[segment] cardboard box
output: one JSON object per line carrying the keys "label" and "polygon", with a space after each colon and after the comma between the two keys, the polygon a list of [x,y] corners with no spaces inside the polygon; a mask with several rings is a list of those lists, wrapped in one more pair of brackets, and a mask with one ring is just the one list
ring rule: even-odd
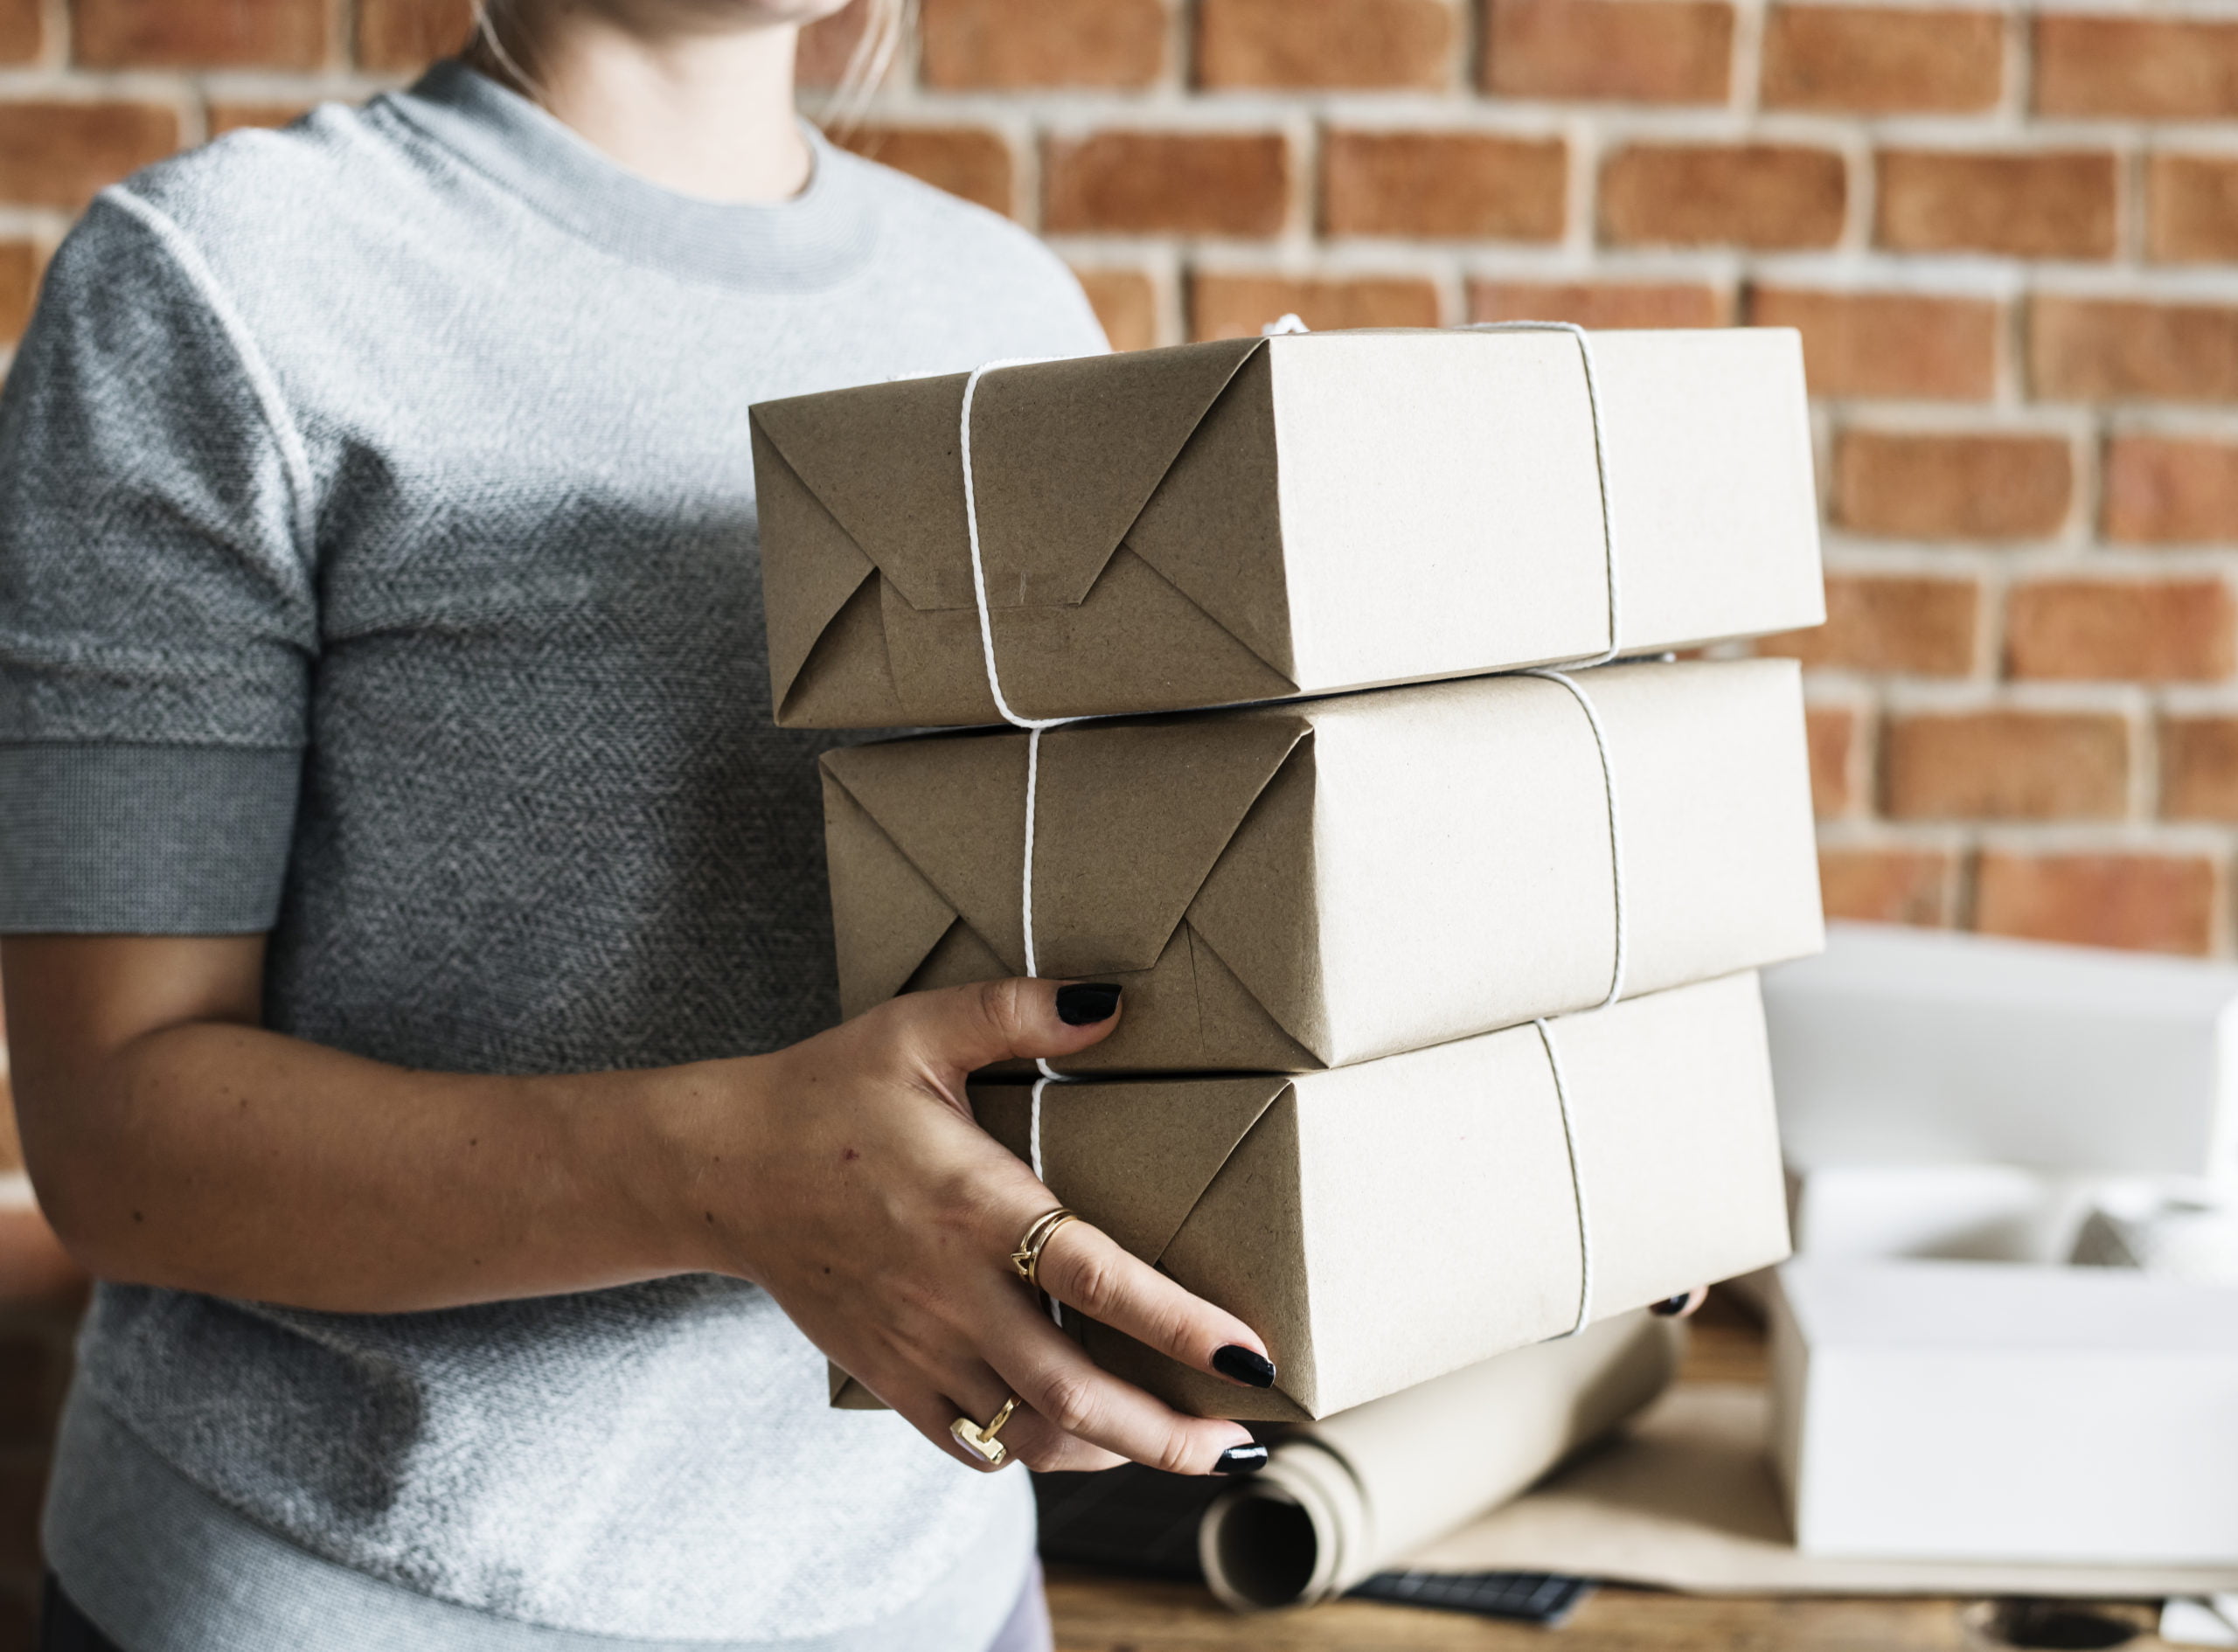
{"label": "cardboard box", "polygon": [[[1615,917],[1607,786],[1588,718],[1560,683],[1526,677],[1484,678],[1200,716],[1060,728],[1042,739],[1036,819],[1033,899],[1039,974],[1122,982],[1126,1010],[1111,1038],[1066,1063],[1068,1071],[1304,1071],[1358,1062],[1601,1003],[1611,982]],[[1628,994],[1650,992],[1814,951],[1822,937],[1801,695],[1791,662],[1753,661],[1613,667],[1581,675],[1607,732],[1622,820]],[[1025,973],[1022,885],[1027,737],[1002,730],[845,748],[824,757],[828,845],[843,1008],[850,1016],[900,991]]]}
{"label": "cardboard box", "polygon": [[2214,1565],[2238,1564],[2238,1290],[2187,1285],[2124,1270],[1943,1261],[1827,1262],[1803,1258],[1782,1268],[1772,1329],[1776,1459],[1803,1551],[1833,1556],[2038,1563]]}
{"label": "cardboard box", "polygon": [[1828,1167],[1790,1173],[1790,1214],[1796,1251],[1816,1260],[1858,1260],[1913,1258],[2062,1265],[2071,1258],[2078,1232],[2096,1200],[2123,1183],[2100,1178],[2050,1177],[2012,1165],[1926,1165]]}
{"label": "cardboard box", "polygon": [[[1592,657],[1609,645],[1608,562],[1593,425],[1577,341],[1564,335],[1394,330],[1224,341],[1002,370],[982,378],[973,403],[974,474],[993,636],[1006,698],[1029,717],[1139,712],[1230,704]],[[963,374],[762,402],[750,412],[774,705],[781,725],[894,727],[994,723],[969,549],[959,443]],[[1784,329],[1598,334],[1594,339],[1619,559],[1622,652],[1817,625],[1823,618],[1810,436],[1799,339]]]}
{"label": "cardboard box", "polygon": [[1805,1169],[1873,1164],[1998,1163],[2094,1176],[2163,1175],[2221,1179],[2238,1174],[2238,969],[2228,964],[1893,927],[1835,924],[1824,956],[1769,973],[1765,990],[1784,1136],[1791,1162]]}
{"label": "cardboard box", "polygon": [[[1307,1076],[1097,1081],[1045,1087],[1041,1129],[1043,1177],[1055,1197],[1192,1291],[1238,1315],[1263,1336],[1281,1372],[1275,1389],[1249,1391],[1188,1370],[1103,1327],[1067,1316],[1097,1362],[1192,1412],[1248,1418],[1318,1419],[1568,1330],[1578,1311],[1581,1250],[1568,1150],[1546,1048],[1530,1026]],[[1756,981],[1744,975],[1659,994],[1554,1023],[1588,1203],[1595,1320],[1778,1260],[1787,1253],[1784,1204]],[[980,1122],[1014,1152],[1028,1156],[1029,1087],[975,1084],[971,1098]]]}

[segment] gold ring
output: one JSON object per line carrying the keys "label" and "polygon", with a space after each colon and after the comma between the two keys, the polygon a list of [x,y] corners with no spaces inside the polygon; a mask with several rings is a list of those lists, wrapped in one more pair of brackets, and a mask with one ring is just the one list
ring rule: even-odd
{"label": "gold ring", "polygon": [[997,1436],[1019,1403],[1017,1396],[1011,1396],[983,1429],[966,1416],[958,1415],[950,1425],[951,1434],[960,1443],[981,1457],[991,1466],[999,1467],[1006,1461],[1007,1449]]}
{"label": "gold ring", "polygon": [[1074,1211],[1060,1206],[1040,1216],[1030,1225],[1010,1260],[1018,1275],[1038,1288],[1038,1267],[1044,1248],[1055,1232],[1067,1222],[1082,1219]]}

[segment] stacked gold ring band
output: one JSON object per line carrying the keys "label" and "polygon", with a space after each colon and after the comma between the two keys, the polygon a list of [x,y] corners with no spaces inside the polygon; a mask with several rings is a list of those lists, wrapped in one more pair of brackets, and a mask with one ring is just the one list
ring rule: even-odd
{"label": "stacked gold ring band", "polygon": [[1081,1219],[1071,1210],[1060,1206],[1038,1218],[1028,1228],[1010,1260],[1018,1275],[1038,1288],[1038,1267],[1043,1250],[1054,1232],[1067,1222]]}
{"label": "stacked gold ring band", "polygon": [[1011,1396],[987,1425],[982,1427],[965,1416],[957,1416],[950,1425],[951,1434],[960,1443],[994,1467],[1000,1467],[1007,1458],[1007,1448],[997,1437],[1020,1402],[1016,1396]]}

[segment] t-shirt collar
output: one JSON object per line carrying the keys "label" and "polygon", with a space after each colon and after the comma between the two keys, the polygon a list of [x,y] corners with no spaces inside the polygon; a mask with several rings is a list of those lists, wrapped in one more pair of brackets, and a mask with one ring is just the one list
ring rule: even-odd
{"label": "t-shirt collar", "polygon": [[812,151],[812,177],[804,190],[787,201],[764,205],[714,202],[671,191],[626,170],[539,107],[456,59],[434,64],[411,88],[382,98],[396,113],[546,215],[621,256],[678,274],[760,290],[808,290],[833,285],[868,259],[877,238],[877,219],[861,177],[813,127],[803,126]]}

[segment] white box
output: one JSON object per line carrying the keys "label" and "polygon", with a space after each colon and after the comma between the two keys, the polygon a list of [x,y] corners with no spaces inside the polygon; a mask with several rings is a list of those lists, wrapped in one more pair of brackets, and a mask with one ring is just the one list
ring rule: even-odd
{"label": "white box", "polygon": [[2238,1176],[2238,1134],[2232,1122],[2238,1083],[2238,968],[2208,962],[1889,927],[1832,924],[1825,954],[1768,972],[1763,980],[1783,1139],[1790,1163],[1801,1167],[1911,1163],[2004,1163],[2092,1175]]}
{"label": "white box", "polygon": [[1824,1260],[1929,1259],[2063,1265],[2071,1259],[2077,1233],[2092,1209],[2112,1191],[2141,1184],[2099,1178],[2052,1176],[2006,1164],[1840,1165],[1789,1171],[1790,1224],[1797,1253]]}
{"label": "white box", "polygon": [[1800,1260],[1783,1266],[1773,1311],[1774,1454],[1799,1548],[1807,1553],[1864,1558],[2056,1563],[2238,1563],[2238,1290],[2182,1284],[2124,1270],[1936,1261],[1831,1262]]}

